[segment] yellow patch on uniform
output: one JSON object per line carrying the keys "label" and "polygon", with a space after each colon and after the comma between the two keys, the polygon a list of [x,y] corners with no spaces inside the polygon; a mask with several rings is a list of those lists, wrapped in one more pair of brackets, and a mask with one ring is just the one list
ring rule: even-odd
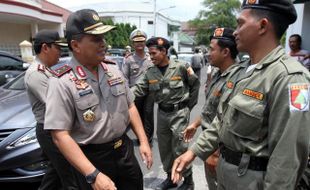
{"label": "yellow patch on uniform", "polygon": [[228,82],[226,84],[227,88],[232,89],[234,87],[234,83],[230,81],[226,81]]}
{"label": "yellow patch on uniform", "polygon": [[214,32],[214,37],[222,37],[224,32],[224,28],[217,28]]}
{"label": "yellow patch on uniform", "polygon": [[221,96],[221,92],[217,90],[214,90],[213,95],[213,96],[217,97]]}
{"label": "yellow patch on uniform", "polygon": [[244,89],[242,93],[244,95],[254,98],[259,100],[263,100],[264,96],[263,93],[254,91],[249,89]]}
{"label": "yellow patch on uniform", "polygon": [[148,83],[150,84],[154,84],[158,82],[158,80],[154,79],[156,80],[149,80]]}
{"label": "yellow patch on uniform", "polygon": [[193,69],[190,67],[188,67],[187,70],[188,75],[193,75],[194,73]]}
{"label": "yellow patch on uniform", "polygon": [[259,0],[248,0],[246,4],[254,5],[255,4],[259,4]]}
{"label": "yellow patch on uniform", "polygon": [[178,80],[181,80],[181,76],[174,76],[172,77],[171,78],[172,81]]}

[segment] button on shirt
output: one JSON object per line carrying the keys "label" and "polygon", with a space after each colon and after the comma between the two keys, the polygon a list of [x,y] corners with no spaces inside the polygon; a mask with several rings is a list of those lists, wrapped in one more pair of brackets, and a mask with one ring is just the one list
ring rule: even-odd
{"label": "button on shirt", "polygon": [[[99,80],[92,74],[73,57],[70,64],[73,70],[59,78],[51,78],[49,84],[47,108],[45,125],[45,129],[58,130],[69,130],[72,137],[79,144],[98,144],[112,141],[114,139],[123,135],[129,122],[129,107],[133,102],[133,96],[122,74],[117,65],[109,64],[104,63],[98,66],[98,72]],[[86,121],[83,115],[88,111],[90,111],[95,117],[90,121]],[[86,81],[87,87],[83,89],[79,85],[79,81]]]}

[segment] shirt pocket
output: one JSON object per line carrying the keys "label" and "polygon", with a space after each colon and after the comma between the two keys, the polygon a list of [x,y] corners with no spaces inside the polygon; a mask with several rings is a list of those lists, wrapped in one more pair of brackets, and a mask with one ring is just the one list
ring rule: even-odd
{"label": "shirt pocket", "polygon": [[264,118],[264,113],[266,106],[263,101],[253,98],[240,94],[238,94],[231,99],[228,104],[228,108],[226,114],[224,115],[223,122],[229,131],[238,136],[242,138],[249,139],[255,141],[262,139],[267,133],[266,129],[264,130],[263,124]]}
{"label": "shirt pocket", "polygon": [[[87,126],[94,122],[99,120],[101,116],[100,106],[99,105],[99,101],[98,97],[94,94],[90,94],[92,95],[84,96],[75,100],[77,109],[77,115],[79,120],[83,125]],[[89,110],[93,113],[95,117],[93,121],[85,121],[83,115],[84,113],[88,111]]]}
{"label": "shirt pocket", "polygon": [[183,87],[183,81],[181,80],[171,80],[169,83],[170,88],[173,89],[177,89]]}
{"label": "shirt pocket", "polygon": [[160,90],[160,84],[158,83],[151,83],[153,84],[149,84],[149,91],[153,91],[152,92]]}
{"label": "shirt pocket", "polygon": [[125,87],[124,83],[119,83],[121,84],[118,84],[111,86],[111,93],[115,96],[119,96],[123,94],[125,94]]}
{"label": "shirt pocket", "polygon": [[139,65],[134,64],[130,66],[130,75],[133,76],[137,75],[138,74],[140,69]]}

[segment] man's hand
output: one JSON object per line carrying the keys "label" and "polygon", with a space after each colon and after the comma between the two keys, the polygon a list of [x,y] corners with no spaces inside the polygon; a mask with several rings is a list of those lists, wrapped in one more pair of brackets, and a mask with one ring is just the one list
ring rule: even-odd
{"label": "man's hand", "polygon": [[172,169],[172,173],[171,180],[175,183],[179,182],[182,178],[182,174],[181,174],[184,169],[194,160],[196,156],[195,155],[191,150],[188,150],[188,151],[181,155],[174,161]]}
{"label": "man's hand", "polygon": [[211,174],[215,176],[216,174],[216,167],[218,162],[219,156],[219,150],[218,150],[215,152],[210,156],[208,158],[206,161],[206,166],[211,173]]}
{"label": "man's hand", "polygon": [[184,141],[187,143],[191,141],[196,132],[197,128],[195,124],[196,123],[193,123],[191,124],[182,132],[183,134]]}
{"label": "man's hand", "polygon": [[117,189],[113,181],[107,176],[100,172],[97,176],[95,181],[92,185],[92,188],[95,190],[117,190]]}
{"label": "man's hand", "polygon": [[149,144],[147,143],[149,142],[143,142],[145,143],[140,143],[140,154],[144,163],[145,163],[148,169],[150,169],[153,163],[152,152]]}

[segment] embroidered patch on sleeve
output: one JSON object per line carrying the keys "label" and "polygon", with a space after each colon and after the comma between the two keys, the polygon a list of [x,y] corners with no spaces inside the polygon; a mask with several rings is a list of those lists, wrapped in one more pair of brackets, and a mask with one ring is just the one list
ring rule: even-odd
{"label": "embroidered patch on sleeve", "polygon": [[300,84],[290,84],[289,87],[289,95],[290,101],[289,99],[290,105],[290,111],[309,111],[309,105],[310,89],[310,85],[308,84],[302,84],[298,83]]}

